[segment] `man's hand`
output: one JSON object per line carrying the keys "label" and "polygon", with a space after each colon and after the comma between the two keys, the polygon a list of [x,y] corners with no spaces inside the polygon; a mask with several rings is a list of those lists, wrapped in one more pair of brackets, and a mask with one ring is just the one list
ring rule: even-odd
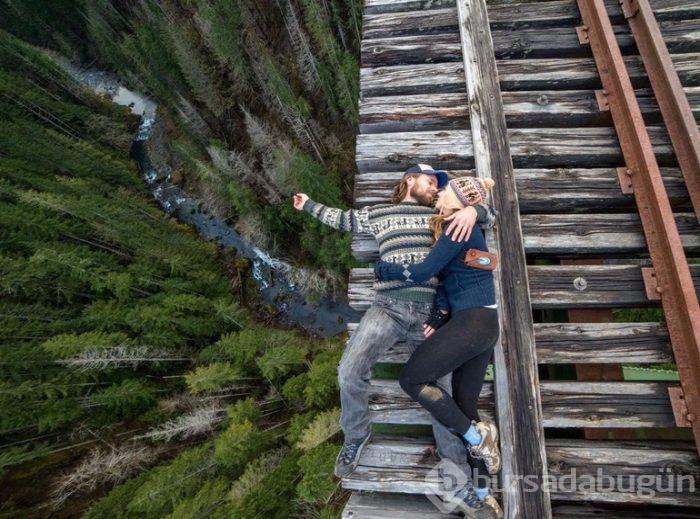
{"label": "man's hand", "polygon": [[476,222],[478,217],[477,209],[469,205],[468,207],[461,209],[445,219],[447,221],[451,221],[445,232],[449,236],[451,236],[452,241],[465,241],[469,239],[472,229]]}
{"label": "man's hand", "polygon": [[306,202],[309,198],[306,194],[302,193],[298,193],[293,196],[293,205],[295,209],[299,210],[303,210],[303,208]]}

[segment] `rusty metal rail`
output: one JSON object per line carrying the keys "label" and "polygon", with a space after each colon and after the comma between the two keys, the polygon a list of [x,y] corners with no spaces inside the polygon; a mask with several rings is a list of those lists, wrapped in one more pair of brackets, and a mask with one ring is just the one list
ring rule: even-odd
{"label": "rusty metal rail", "polygon": [[580,32],[590,44],[603,86],[603,93],[611,112],[642,223],[653,266],[648,276],[651,292],[659,293],[664,312],[683,391],[683,396],[687,410],[676,422],[687,420],[692,427],[696,448],[700,453],[700,386],[697,382],[700,372],[700,308],[687,261],[648,133],[603,0],[577,0],[584,25]]}
{"label": "rusty metal rail", "polygon": [[634,37],[672,142],[677,159],[686,184],[696,216],[700,220],[700,132],[694,118],[691,108],[648,0],[619,0]]}

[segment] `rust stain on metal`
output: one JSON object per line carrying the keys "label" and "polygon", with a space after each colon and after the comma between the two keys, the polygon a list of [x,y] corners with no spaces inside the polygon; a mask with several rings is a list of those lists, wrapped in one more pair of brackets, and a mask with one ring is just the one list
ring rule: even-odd
{"label": "rust stain on metal", "polygon": [[641,56],[666,126],[697,217],[700,219],[700,132],[694,118],[693,113],[663,37],[648,0],[621,0],[622,6]]}
{"label": "rust stain on metal", "polygon": [[[630,177],[654,270],[658,292],[661,288],[661,299],[689,416],[700,416],[700,385],[696,382],[700,369],[700,307],[678,231],[646,127],[610,21],[603,0],[577,0],[583,23],[588,28],[587,34],[603,86],[610,94],[610,110],[627,168],[635,172]],[[696,447],[700,453],[700,420],[692,420],[692,426]],[[648,72],[649,77],[663,74]],[[641,7],[645,4],[644,0],[638,2]]]}
{"label": "rust stain on metal", "polygon": [[692,423],[689,419],[689,414],[682,388],[678,386],[670,386],[668,389],[670,399],[674,415],[675,422],[677,427],[691,427]]}
{"label": "rust stain on metal", "polygon": [[585,45],[589,44],[588,33],[587,35],[588,28],[585,26],[578,26],[577,28],[576,26],[576,31],[578,38],[579,42],[581,45]]}
{"label": "rust stain on metal", "polygon": [[595,95],[598,105],[599,111],[608,111],[610,110],[609,106],[608,93],[606,90],[597,89],[595,91]]}
{"label": "rust stain on metal", "polygon": [[654,268],[649,267],[645,267],[641,269],[646,295],[649,300],[661,300],[661,290],[658,284]]}
{"label": "rust stain on metal", "polygon": [[622,194],[633,194],[634,191],[631,179],[633,172],[629,168],[625,167],[617,167],[616,170]]}

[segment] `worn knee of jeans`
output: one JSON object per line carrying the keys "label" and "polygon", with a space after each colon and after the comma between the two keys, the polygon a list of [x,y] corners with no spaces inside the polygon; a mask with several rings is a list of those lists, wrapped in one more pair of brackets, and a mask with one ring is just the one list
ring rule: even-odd
{"label": "worn knee of jeans", "polygon": [[338,382],[340,387],[356,384],[360,380],[367,378],[367,373],[361,373],[357,364],[352,362],[343,362],[342,360],[338,367]]}

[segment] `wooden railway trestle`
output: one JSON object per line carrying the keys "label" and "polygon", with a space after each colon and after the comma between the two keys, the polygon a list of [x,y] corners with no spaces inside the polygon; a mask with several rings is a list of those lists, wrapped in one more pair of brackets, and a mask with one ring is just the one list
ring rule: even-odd
{"label": "wooden railway trestle", "polygon": [[[700,506],[695,480],[700,474],[698,454],[699,370],[697,295],[700,284],[700,266],[685,260],[700,254],[697,121],[700,116],[700,9],[700,0],[530,0],[366,0],[362,49],[361,92],[355,195],[356,205],[384,202],[406,163],[423,162],[459,173],[494,177],[494,202],[501,215],[490,244],[501,256],[499,287],[502,339],[494,358],[494,380],[484,384],[480,402],[485,417],[499,420],[505,464],[498,483],[506,517],[637,517],[644,506],[644,516],[696,517]],[[437,483],[429,478],[431,437],[406,437],[401,424],[428,424],[426,414],[402,392],[395,380],[372,380],[370,397],[373,421],[397,432],[376,436],[363,453],[358,470],[342,483],[354,492],[343,514],[346,518],[444,517],[422,494]],[[580,479],[675,475],[688,478],[670,492],[647,497],[631,488],[558,488],[544,483],[573,473]],[[682,391],[673,381],[623,381],[621,363],[653,364],[673,361],[677,363]],[[657,305],[659,292],[667,322],[611,322],[612,309]],[[370,268],[353,270],[348,294],[355,308],[365,309],[372,296]],[[371,262],[378,253],[372,239],[355,236],[352,249],[358,259]],[[380,362],[400,365],[407,355],[399,344],[389,350]],[[575,365],[578,380],[560,380],[548,374],[566,365]],[[678,437],[684,425],[691,425],[696,442],[657,439]],[[535,492],[517,483],[517,476],[535,478]],[[596,365],[608,380],[589,376]],[[551,313],[567,311],[570,324]]]}

